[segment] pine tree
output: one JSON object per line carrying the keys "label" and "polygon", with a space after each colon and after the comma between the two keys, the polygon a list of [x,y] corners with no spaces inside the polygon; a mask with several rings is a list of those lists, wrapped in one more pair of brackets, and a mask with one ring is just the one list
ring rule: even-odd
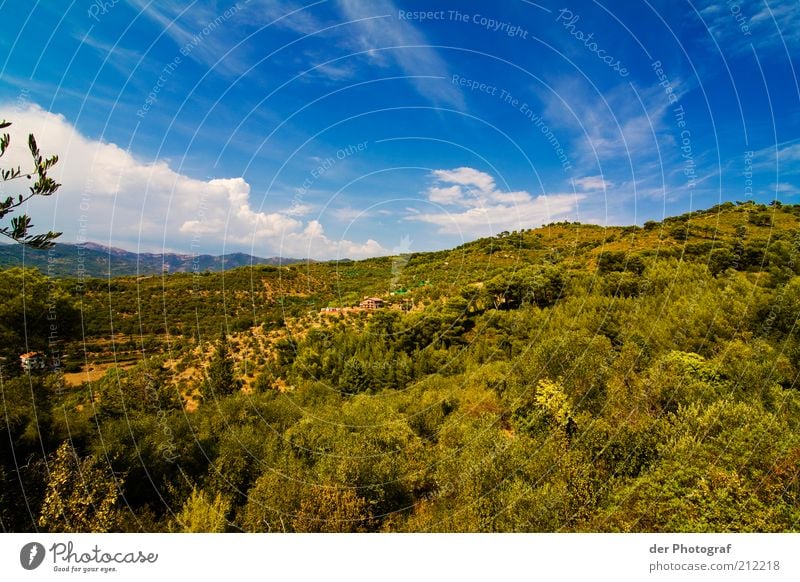
{"label": "pine tree", "polygon": [[340,388],[343,393],[352,394],[356,394],[367,390],[370,386],[370,379],[368,373],[363,363],[357,358],[353,357],[346,362],[343,373],[340,379]]}
{"label": "pine tree", "polygon": [[226,515],[229,509],[229,502],[218,492],[213,498],[202,490],[193,489],[191,494],[184,504],[173,526],[174,530],[186,533],[224,533],[227,522]]}
{"label": "pine tree", "polygon": [[243,383],[235,375],[234,363],[225,332],[223,331],[217,344],[213,355],[206,372],[206,376],[201,388],[201,395],[204,402],[210,402],[232,394],[241,389]]}

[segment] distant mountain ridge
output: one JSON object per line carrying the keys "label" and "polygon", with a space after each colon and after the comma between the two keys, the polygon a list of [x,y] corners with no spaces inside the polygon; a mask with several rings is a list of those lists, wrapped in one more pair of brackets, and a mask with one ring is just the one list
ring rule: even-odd
{"label": "distant mountain ridge", "polygon": [[19,267],[31,267],[55,277],[99,277],[135,275],[152,275],[177,272],[217,272],[250,265],[282,265],[301,262],[306,259],[276,257],[262,258],[239,252],[216,256],[208,254],[150,253],[137,253],[92,242],[79,244],[59,243],[51,251],[39,251],[12,244],[0,244],[0,268]]}

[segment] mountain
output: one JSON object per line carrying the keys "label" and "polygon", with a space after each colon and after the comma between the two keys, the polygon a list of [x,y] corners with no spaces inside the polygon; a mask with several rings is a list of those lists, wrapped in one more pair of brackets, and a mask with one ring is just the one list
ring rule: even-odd
{"label": "mountain", "polygon": [[[194,277],[191,268],[166,278],[129,276],[106,280],[85,281],[80,290],[86,336],[105,338],[117,333],[158,337],[164,334],[214,336],[223,326],[233,331],[244,331],[255,325],[277,330],[285,322],[318,317],[322,308],[356,308],[365,297],[381,297],[389,310],[440,310],[452,299],[453,310],[462,300],[467,313],[476,313],[490,308],[505,312],[533,303],[543,308],[554,302],[561,287],[604,297],[639,297],[665,273],[680,266],[683,270],[699,269],[715,279],[730,270],[748,277],[760,277],[763,284],[779,285],[800,268],[792,253],[800,238],[800,206],[726,203],[716,207],[637,226],[603,226],[562,222],[472,241],[453,249],[351,261],[307,262],[286,266],[258,265],[218,272],[204,272]],[[74,294],[73,284],[65,279],[62,284]],[[229,256],[226,267],[236,264]]]}
{"label": "mountain", "polygon": [[[0,450],[0,526],[21,529],[31,515],[13,499],[24,498],[46,509],[54,491],[64,500],[78,477],[62,458],[78,454],[71,466],[93,471],[85,499],[109,499],[121,531],[175,531],[177,507],[188,523],[210,507],[225,517],[232,531],[473,532],[598,532],[797,531],[800,527],[800,332],[800,205],[729,203],[638,226],[603,226],[561,222],[472,241],[455,249],[354,261],[250,266],[223,272],[55,281],[33,272],[0,271],[0,356],[3,366],[1,431],[17,458]],[[23,375],[18,357],[28,351],[45,351],[64,374],[41,370]],[[359,306],[365,296],[383,299],[373,309]],[[43,473],[44,459],[52,459],[49,478]]]}
{"label": "mountain", "polygon": [[267,258],[256,257],[245,253],[232,253],[219,256],[204,254],[198,255],[170,253],[138,253],[88,242],[81,244],[57,243],[55,247],[49,251],[37,251],[13,244],[0,244],[0,268],[24,266],[38,268],[42,273],[57,277],[109,277],[137,275],[153,275],[165,272],[217,272],[250,265],[284,265],[304,261],[300,259],[275,257]]}

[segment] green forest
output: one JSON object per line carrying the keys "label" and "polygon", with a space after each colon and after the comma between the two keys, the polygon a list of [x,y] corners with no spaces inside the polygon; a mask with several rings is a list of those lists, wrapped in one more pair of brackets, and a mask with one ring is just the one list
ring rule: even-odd
{"label": "green forest", "polygon": [[[474,241],[453,249],[363,260],[250,266],[219,272],[87,279],[18,268],[0,270],[0,530],[8,532],[782,532],[800,530],[800,331],[800,206],[738,202],[626,228],[562,222]],[[46,356],[43,370],[22,371],[19,356],[33,350]],[[382,298],[382,309],[358,309],[365,296]]]}

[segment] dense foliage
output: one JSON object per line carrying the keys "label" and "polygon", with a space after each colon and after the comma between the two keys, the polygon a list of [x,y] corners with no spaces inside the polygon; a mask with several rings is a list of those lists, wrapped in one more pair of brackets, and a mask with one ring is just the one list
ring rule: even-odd
{"label": "dense foliage", "polygon": [[[800,290],[800,206],[729,204],[639,227],[615,228],[562,224],[480,240],[452,250],[357,262],[243,269],[214,275],[115,279],[59,286],[60,313],[80,315],[86,348],[64,341],[78,360],[128,350],[138,358],[133,368],[112,367],[102,378],[69,387],[60,371],[22,375],[6,366],[3,373],[0,460],[0,524],[5,531],[274,531],[281,532],[446,531],[797,531],[800,526],[800,394],[798,390]],[[353,306],[366,295],[384,297],[388,307],[373,312],[349,310],[320,314],[321,307]],[[0,293],[23,277],[44,285],[31,271],[0,271]],[[21,336],[13,308],[4,308],[0,333]],[[90,485],[74,480],[80,469],[94,476]],[[25,309],[48,309],[32,300]]]}

